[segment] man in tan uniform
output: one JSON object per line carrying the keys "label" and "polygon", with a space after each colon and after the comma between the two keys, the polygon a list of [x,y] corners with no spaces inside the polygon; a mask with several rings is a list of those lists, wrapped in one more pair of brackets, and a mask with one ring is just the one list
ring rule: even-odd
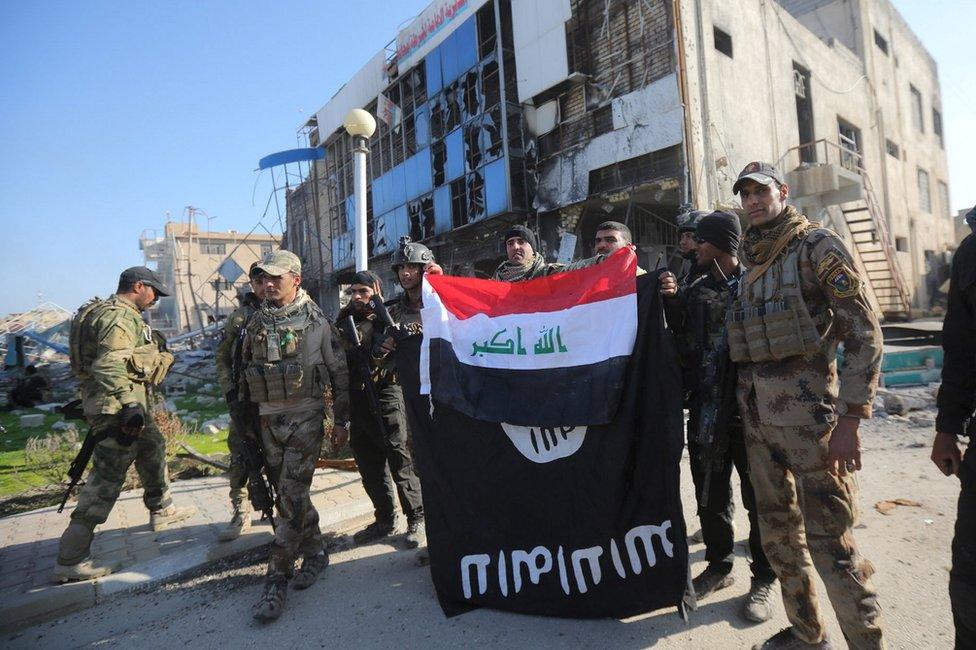
{"label": "man in tan uniform", "polygon": [[[260,310],[251,316],[245,327],[242,355],[244,366],[242,389],[246,383],[248,399],[259,404],[262,444],[269,472],[277,494],[276,534],[272,543],[264,591],[251,614],[261,622],[276,620],[283,611],[288,582],[293,577],[292,586],[297,589],[309,588],[330,563],[319,525],[319,517],[310,497],[310,489],[317,459],[324,439],[325,402],[324,391],[331,386],[335,426],[332,435],[341,439],[347,435],[345,427],[349,414],[349,382],[344,357],[332,332],[332,326],[310,296],[301,287],[301,261],[294,253],[282,250],[268,254],[258,266],[265,292],[265,300]],[[304,559],[296,576],[294,567],[299,554]]]}
{"label": "man in tan uniform", "polygon": [[[740,366],[737,395],[744,422],[749,466],[758,507],[763,548],[781,582],[785,608],[792,625],[756,648],[830,648],[814,584],[813,566],[820,573],[848,644],[854,648],[884,648],[880,611],[871,578],[873,566],[859,554],[852,530],[858,514],[858,489],[853,473],[861,468],[858,426],[861,418],[869,418],[878,380],[882,343],[879,324],[869,305],[849,252],[836,234],[813,223],[785,203],[790,191],[778,169],[767,163],[753,162],[744,168],[733,188],[750,220],[739,254],[749,268],[728,318],[730,357]],[[839,342],[844,345],[844,361],[839,369],[836,358]]]}

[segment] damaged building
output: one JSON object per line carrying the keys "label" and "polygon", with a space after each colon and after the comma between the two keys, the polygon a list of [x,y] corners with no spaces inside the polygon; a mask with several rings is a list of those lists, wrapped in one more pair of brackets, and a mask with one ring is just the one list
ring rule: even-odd
{"label": "damaged building", "polygon": [[397,290],[389,265],[390,254],[402,235],[428,244],[448,273],[488,278],[505,253],[501,235],[511,223],[526,223],[539,232],[544,254],[551,260],[589,256],[597,224],[611,218],[632,228],[642,267],[654,268],[670,257],[677,242],[675,217],[686,208],[737,207],[730,187],[739,169],[752,160],[776,161],[787,173],[798,205],[846,237],[871,285],[877,308],[893,318],[930,306],[933,296],[929,274],[953,242],[937,73],[934,62],[887,0],[738,0],[722,3],[688,0],[435,0],[354,76],[300,130],[310,146],[326,149],[301,183],[288,191],[286,242],[315,272],[308,279],[323,305],[332,307],[344,272],[353,268],[354,197],[351,139],[342,128],[342,119],[351,108],[364,108],[379,117],[366,166],[369,266],[380,273],[389,296]]}

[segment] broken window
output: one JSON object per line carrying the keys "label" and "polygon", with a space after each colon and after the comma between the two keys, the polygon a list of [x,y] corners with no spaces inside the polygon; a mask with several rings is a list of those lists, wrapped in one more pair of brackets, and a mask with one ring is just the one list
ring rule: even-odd
{"label": "broken window", "polygon": [[483,99],[480,92],[479,75],[478,69],[474,69],[465,74],[460,84],[462,114],[465,121],[480,113],[483,109]]}
{"label": "broken window", "polygon": [[932,111],[933,131],[937,138],[940,148],[944,148],[943,133],[942,120],[941,113],[933,107]]}
{"label": "broken window", "polygon": [[419,107],[414,115],[415,140],[418,150],[428,146],[430,143],[430,121],[429,108],[426,104]]}
{"label": "broken window", "polygon": [[450,194],[451,208],[452,228],[457,228],[467,224],[467,208],[466,181],[463,177],[450,183]]}
{"label": "broken window", "polygon": [[483,106],[490,108],[498,104],[501,99],[501,92],[498,71],[498,62],[493,58],[484,62],[481,67],[481,74],[480,78]]}
{"label": "broken window", "polygon": [[466,186],[468,206],[467,211],[467,219],[468,223],[477,221],[485,217],[485,186],[483,177],[476,172],[467,176],[466,180],[468,185]]}
{"label": "broken window", "polygon": [[496,51],[497,35],[493,3],[488,3],[478,11],[476,15],[478,38],[478,54],[480,59],[484,58],[488,55]]}
{"label": "broken window", "polygon": [[449,132],[461,124],[461,112],[459,92],[460,90],[458,81],[446,86],[441,104],[442,118],[445,132]]}
{"label": "broken window", "polygon": [[895,245],[896,251],[901,252],[909,252],[908,238],[896,236],[895,239]]}
{"label": "broken window", "polygon": [[408,203],[409,235],[413,241],[420,241],[435,234],[436,224],[434,212],[434,201],[432,195],[427,195]]}
{"label": "broken window", "polygon": [[431,147],[431,155],[433,175],[433,183],[435,187],[443,185],[446,180],[446,147],[444,141],[440,141],[434,143]]}
{"label": "broken window", "polygon": [[415,116],[409,113],[403,120],[402,128],[404,144],[405,155],[409,157],[416,153],[418,148],[416,138]]}
{"label": "broken window", "polygon": [[718,28],[713,26],[713,38],[715,50],[716,49],[730,58],[733,58],[732,38],[730,34]]}
{"label": "broken window", "polygon": [[444,141],[446,149],[446,163],[445,168],[446,180],[450,181],[464,174],[465,165],[464,144],[461,129],[456,129],[447,135]]}

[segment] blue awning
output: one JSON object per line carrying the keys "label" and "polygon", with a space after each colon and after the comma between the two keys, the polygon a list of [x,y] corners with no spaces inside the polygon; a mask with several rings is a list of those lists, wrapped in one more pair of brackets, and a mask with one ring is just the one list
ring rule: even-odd
{"label": "blue awning", "polygon": [[312,161],[324,158],[326,153],[323,148],[300,148],[277,152],[261,158],[259,162],[259,169],[261,170],[280,165],[302,161]]}

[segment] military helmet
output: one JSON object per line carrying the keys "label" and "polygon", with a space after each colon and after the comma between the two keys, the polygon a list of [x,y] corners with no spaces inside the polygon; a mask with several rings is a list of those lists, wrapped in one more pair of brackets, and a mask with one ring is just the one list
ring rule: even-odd
{"label": "military helmet", "polygon": [[405,236],[400,238],[399,244],[393,253],[391,266],[394,270],[398,267],[410,263],[424,265],[434,261],[434,257],[432,251],[426,246],[417,242],[412,242],[409,236]]}
{"label": "military helmet", "polygon": [[695,231],[700,220],[711,213],[709,211],[693,210],[689,210],[678,215],[676,219],[677,227],[679,233],[684,232]]}

